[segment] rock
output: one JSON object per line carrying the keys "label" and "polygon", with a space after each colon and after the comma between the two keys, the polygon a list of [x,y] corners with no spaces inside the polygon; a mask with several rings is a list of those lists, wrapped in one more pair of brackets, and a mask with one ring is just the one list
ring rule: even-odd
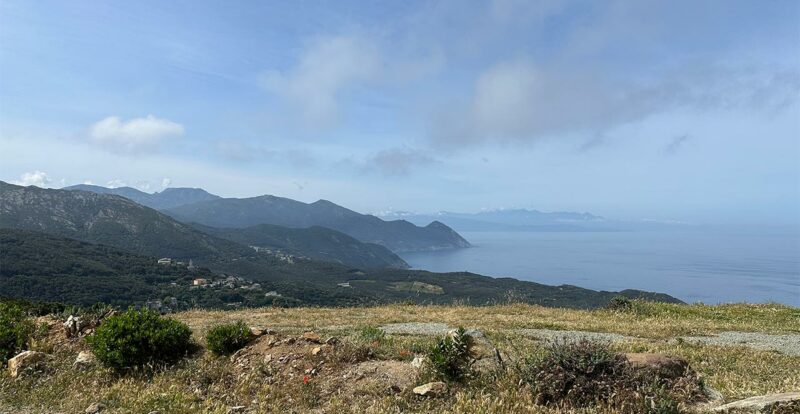
{"label": "rock", "polygon": [[720,392],[706,384],[703,384],[702,391],[704,395],[710,403],[720,403],[724,401],[724,396]]}
{"label": "rock", "polygon": [[81,351],[78,355],[76,359],[73,364],[73,368],[80,370],[86,369],[95,364],[97,358],[91,352],[85,351]]}
{"label": "rock", "polygon": [[314,347],[311,352],[314,356],[318,355],[322,350],[322,348],[320,347]]}
{"label": "rock", "polygon": [[309,342],[314,343],[322,343],[321,337],[317,334],[313,332],[305,332],[302,336],[303,339]]}
{"label": "rock", "polygon": [[249,327],[250,333],[251,335],[255,337],[259,337],[265,334],[265,332],[263,329],[256,327]]}
{"label": "rock", "polygon": [[64,326],[66,330],[68,337],[72,337],[77,336],[80,332],[82,327],[80,317],[75,317],[77,316],[70,315],[66,321],[64,322]]}
{"label": "rock", "polygon": [[8,369],[11,377],[14,378],[18,377],[25,369],[32,367],[44,361],[46,354],[41,352],[31,351],[24,351],[8,360]]}
{"label": "rock", "polygon": [[106,408],[105,404],[99,402],[95,402],[90,405],[90,406],[86,408],[84,412],[87,414],[96,414],[101,412]]}
{"label": "rock", "polygon": [[227,412],[228,414],[239,413],[244,412],[244,411],[246,408],[246,406],[232,406],[228,408]]}
{"label": "rock", "polygon": [[648,370],[655,373],[660,377],[674,379],[679,378],[685,375],[689,367],[687,361],[683,359],[669,356],[665,354],[649,353],[627,353],[623,354],[632,368],[637,369]]}
{"label": "rock", "polygon": [[419,369],[424,365],[426,358],[425,356],[415,356],[411,363],[411,364],[414,368]]}
{"label": "rock", "polygon": [[335,337],[329,337],[325,342],[325,344],[330,345],[335,345],[339,343],[339,339]]}
{"label": "rock", "polygon": [[792,404],[792,402],[799,402],[798,405],[800,405],[800,392],[791,392],[787,393],[766,395],[753,397],[723,405],[714,409],[713,412],[726,413],[753,413],[772,412],[771,407],[775,406]]}
{"label": "rock", "polygon": [[443,382],[431,382],[426,384],[418,386],[413,389],[413,393],[418,395],[425,396],[436,396],[444,394],[447,390],[447,385]]}

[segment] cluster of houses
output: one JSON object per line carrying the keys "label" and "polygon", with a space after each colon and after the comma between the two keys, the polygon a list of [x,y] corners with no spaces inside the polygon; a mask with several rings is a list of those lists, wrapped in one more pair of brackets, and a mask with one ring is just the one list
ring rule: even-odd
{"label": "cluster of houses", "polygon": [[224,277],[217,279],[197,278],[193,280],[191,289],[204,288],[221,288],[226,287],[231,289],[254,290],[261,290],[261,285],[240,277],[222,275]]}
{"label": "cluster of houses", "polygon": [[296,258],[301,259],[307,259],[306,257],[300,256],[296,256],[289,254],[283,252],[279,250],[275,250],[271,248],[268,248],[256,246],[249,246],[257,252],[271,255],[282,261],[286,262],[289,264],[294,264]]}

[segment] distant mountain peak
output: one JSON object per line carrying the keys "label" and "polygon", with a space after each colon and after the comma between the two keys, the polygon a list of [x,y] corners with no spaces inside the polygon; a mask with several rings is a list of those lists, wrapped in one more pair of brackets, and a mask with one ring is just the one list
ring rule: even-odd
{"label": "distant mountain peak", "polygon": [[156,209],[166,209],[208,200],[220,198],[219,196],[210,193],[200,188],[186,188],[178,187],[174,188],[170,187],[163,190],[161,192],[149,193],[130,187],[123,187],[109,188],[100,186],[84,184],[63,187],[63,190],[73,190],[87,191],[100,194],[110,194],[122,196],[142,205]]}

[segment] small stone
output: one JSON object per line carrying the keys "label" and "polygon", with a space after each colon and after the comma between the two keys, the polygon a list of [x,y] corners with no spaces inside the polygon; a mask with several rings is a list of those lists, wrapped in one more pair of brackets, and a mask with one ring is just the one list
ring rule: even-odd
{"label": "small stone", "polygon": [[418,386],[413,389],[413,393],[418,395],[425,396],[436,396],[444,394],[447,390],[447,385],[443,382],[431,382],[426,384]]}
{"label": "small stone", "polygon": [[419,369],[424,365],[426,358],[427,357],[421,356],[415,356],[411,363],[411,364],[414,368]]}
{"label": "small stone", "polygon": [[245,410],[246,406],[232,406],[228,408],[227,413],[230,414],[243,412]]}
{"label": "small stone", "polygon": [[302,335],[303,339],[309,342],[316,343],[321,343],[321,337],[317,334],[313,332],[307,332]]}
{"label": "small stone", "polygon": [[330,345],[335,345],[339,343],[339,339],[335,337],[329,337],[325,342],[325,344]]}
{"label": "small stone", "polygon": [[105,404],[99,402],[95,402],[90,405],[90,406],[86,408],[84,412],[87,414],[95,414],[99,413],[105,409],[106,408]]}
{"label": "small stone", "polygon": [[255,337],[259,337],[265,334],[264,330],[260,328],[256,327],[249,327],[251,335]]}
{"label": "small stone", "polygon": [[322,348],[320,347],[314,347],[311,352],[314,356],[318,355],[322,350]]}
{"label": "small stone", "polygon": [[41,352],[33,351],[25,351],[8,360],[8,367],[9,373],[12,378],[16,378],[26,369],[34,366],[44,361],[46,354]]}
{"label": "small stone", "polygon": [[272,354],[266,354],[264,358],[264,363],[268,364],[269,363],[273,360],[273,358]]}
{"label": "small stone", "polygon": [[95,364],[97,358],[91,352],[85,351],[81,351],[78,355],[76,359],[73,364],[73,368],[80,370],[83,370],[88,368]]}

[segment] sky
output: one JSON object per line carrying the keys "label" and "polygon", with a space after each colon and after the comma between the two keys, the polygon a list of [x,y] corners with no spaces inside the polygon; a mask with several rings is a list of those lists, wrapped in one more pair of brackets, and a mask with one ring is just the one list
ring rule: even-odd
{"label": "sky", "polygon": [[309,202],[324,198],[362,212],[445,210],[467,212],[499,208],[582,211],[620,219],[674,220],[697,223],[800,223],[800,1],[613,1],[529,0],[392,2],[365,1],[5,1],[0,2],[0,181],[55,188],[82,183],[135,187],[151,193],[169,187],[200,187],[228,198],[273,194]]}

